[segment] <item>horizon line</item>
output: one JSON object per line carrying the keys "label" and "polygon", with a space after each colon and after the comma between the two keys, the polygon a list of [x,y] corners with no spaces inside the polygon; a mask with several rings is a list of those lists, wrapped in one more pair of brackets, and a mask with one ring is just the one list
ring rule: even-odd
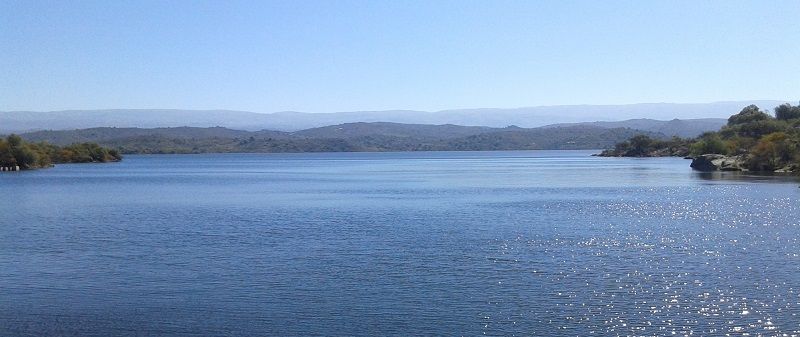
{"label": "horizon line", "polygon": [[707,102],[646,102],[630,103],[608,104],[593,104],[587,103],[565,104],[534,105],[511,107],[472,107],[452,108],[437,110],[393,109],[371,110],[350,110],[323,112],[313,112],[289,110],[285,110],[269,112],[260,112],[256,111],[221,108],[188,109],[184,108],[96,108],[74,109],[48,110],[0,110],[3,113],[53,113],[83,111],[89,112],[96,111],[173,111],[200,112],[209,112],[216,111],[253,113],[270,115],[269,114],[293,113],[302,114],[326,114],[349,113],[382,112],[413,112],[436,113],[465,110],[514,110],[536,108],[579,107],[587,107],[591,106],[598,107],[623,106],[652,105],[696,105],[737,103],[756,102],[780,102],[791,103],[791,100],[771,99],[746,99],[744,100],[726,100]]}

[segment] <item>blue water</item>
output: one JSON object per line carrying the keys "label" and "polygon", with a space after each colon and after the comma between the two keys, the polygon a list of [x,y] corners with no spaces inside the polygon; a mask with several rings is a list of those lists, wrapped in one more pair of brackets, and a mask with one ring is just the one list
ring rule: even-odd
{"label": "blue water", "polygon": [[440,335],[457,336],[718,335],[747,333],[768,336],[800,333],[800,196],[797,178],[692,173],[686,160],[671,158],[643,159],[590,157],[587,151],[524,151],[502,152],[251,154],[127,156],[122,163],[61,165],[44,170],[0,175],[0,336],[157,336],[385,336]]}

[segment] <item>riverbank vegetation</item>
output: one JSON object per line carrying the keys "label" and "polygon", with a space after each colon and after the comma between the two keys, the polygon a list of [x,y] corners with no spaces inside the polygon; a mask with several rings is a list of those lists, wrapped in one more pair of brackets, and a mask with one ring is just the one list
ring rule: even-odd
{"label": "riverbank vegetation", "polygon": [[107,162],[118,161],[123,158],[117,150],[105,148],[93,143],[79,143],[61,147],[44,142],[36,143],[31,143],[24,141],[19,135],[11,135],[5,138],[0,138],[0,166],[5,167],[18,167],[23,170],[49,167],[54,164],[63,163],[76,163]]}
{"label": "riverbank vegetation", "polygon": [[800,171],[800,105],[783,104],[774,109],[774,116],[754,105],[747,106],[738,113],[730,117],[727,124],[718,131],[704,133],[698,137],[691,139],[674,138],[670,140],[659,140],[642,135],[638,135],[616,145],[614,149],[603,151],[600,156],[650,157],[655,156],[684,156],[719,155],[735,158],[740,162],[742,168],[754,171]]}

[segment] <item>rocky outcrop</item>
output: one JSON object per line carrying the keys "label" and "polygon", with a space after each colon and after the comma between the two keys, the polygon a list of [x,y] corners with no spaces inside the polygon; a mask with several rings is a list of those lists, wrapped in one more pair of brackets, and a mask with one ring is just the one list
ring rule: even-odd
{"label": "rocky outcrop", "polygon": [[773,172],[780,173],[793,173],[800,172],[800,164],[791,164],[776,170]]}
{"label": "rocky outcrop", "polygon": [[[622,151],[618,149],[607,149],[598,154],[594,154],[591,156],[608,157],[636,157],[640,158],[653,157],[686,157],[689,152],[688,148],[684,147],[679,148],[664,148],[652,149],[639,153],[634,153],[630,151]],[[687,159],[694,159],[691,157],[687,157]]]}
{"label": "rocky outcrop", "polygon": [[699,171],[747,171],[746,160],[745,156],[728,156],[717,154],[707,154],[694,157],[690,167]]}

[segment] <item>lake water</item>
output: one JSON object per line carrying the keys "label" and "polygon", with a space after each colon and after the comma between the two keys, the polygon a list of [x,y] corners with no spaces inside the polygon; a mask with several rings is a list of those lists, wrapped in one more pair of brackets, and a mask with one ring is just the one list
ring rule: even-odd
{"label": "lake water", "polygon": [[795,178],[695,173],[685,159],[596,158],[586,151],[521,151],[499,152],[164,155],[126,157],[122,163],[63,165],[39,171],[0,174],[0,297],[0,335],[179,336],[395,336],[430,335],[465,336],[709,335],[744,334],[772,336],[800,334],[800,189]]}

